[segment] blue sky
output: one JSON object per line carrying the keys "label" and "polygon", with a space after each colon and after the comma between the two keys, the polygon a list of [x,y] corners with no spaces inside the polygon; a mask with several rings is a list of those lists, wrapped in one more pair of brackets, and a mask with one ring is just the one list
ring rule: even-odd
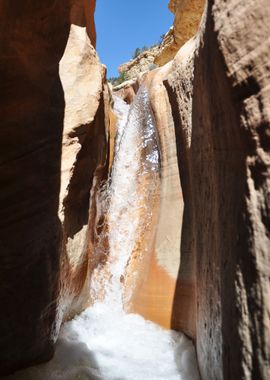
{"label": "blue sky", "polygon": [[108,77],[119,75],[117,69],[120,64],[128,61],[137,47],[149,46],[159,41],[161,35],[167,32],[173,21],[173,16],[167,7],[169,0],[97,0],[95,20],[96,20],[97,38],[97,50],[102,62],[108,67]]}

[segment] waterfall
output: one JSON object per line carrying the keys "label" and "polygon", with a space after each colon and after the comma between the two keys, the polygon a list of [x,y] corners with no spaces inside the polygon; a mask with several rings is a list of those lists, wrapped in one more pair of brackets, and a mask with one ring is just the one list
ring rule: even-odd
{"label": "waterfall", "polygon": [[92,306],[71,321],[64,324],[61,329],[54,358],[48,363],[19,372],[8,379],[16,380],[90,380],[96,379],[111,380],[199,380],[194,347],[182,333],[166,330],[136,314],[126,314],[123,305],[123,295],[126,267],[140,237],[152,228],[153,210],[159,194],[160,180],[160,158],[154,118],[146,89],[141,88],[134,102],[130,107],[118,98],[114,99],[115,112],[118,116],[117,134],[113,166],[109,179],[103,184],[98,192],[98,213],[96,235],[95,256],[103,258],[92,274],[90,288]]}
{"label": "waterfall", "polygon": [[100,250],[104,250],[104,239],[108,242],[107,260],[105,266],[101,263],[93,272],[90,290],[93,300],[104,294],[104,301],[111,307],[122,308],[122,298],[123,283],[125,276],[125,269],[137,242],[151,225],[152,220],[153,204],[158,195],[160,182],[160,163],[159,152],[154,120],[149,101],[147,92],[142,86],[134,102],[130,107],[120,98],[114,97],[114,108],[119,117],[118,130],[116,140],[115,155],[110,179],[104,184],[99,193],[98,203],[103,205],[102,211],[103,215],[107,215],[107,224],[100,235],[98,241],[102,244],[96,244],[97,256]]}

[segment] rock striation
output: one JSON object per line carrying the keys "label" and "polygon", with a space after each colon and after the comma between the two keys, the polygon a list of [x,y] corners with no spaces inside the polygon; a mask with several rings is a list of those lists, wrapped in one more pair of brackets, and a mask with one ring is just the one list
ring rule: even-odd
{"label": "rock striation", "polygon": [[94,48],[91,43],[85,27],[72,24],[70,30],[69,39],[63,56],[60,62],[60,75],[65,97],[65,106],[64,125],[62,141],[61,180],[58,215],[62,225],[63,234],[62,253],[63,267],[61,271],[62,292],[60,305],[64,318],[70,318],[83,309],[89,302],[89,279],[90,261],[90,257],[92,241],[91,235],[94,231],[95,211],[95,197],[100,181],[106,177],[108,170],[108,152],[109,110],[110,94],[105,82],[106,73],[104,67],[100,64]]}
{"label": "rock striation", "polygon": [[[269,225],[269,174],[269,142],[270,112],[269,103],[269,45],[268,26],[270,18],[270,9],[267,1],[256,2],[250,1],[241,2],[217,0],[208,4],[199,47],[194,60],[194,73],[191,121],[192,131],[189,155],[193,208],[194,251],[197,257],[197,273],[198,305],[197,324],[198,334],[197,347],[202,378],[240,378],[267,379],[270,375],[269,266]],[[186,84],[172,80],[169,85],[172,93]]]}

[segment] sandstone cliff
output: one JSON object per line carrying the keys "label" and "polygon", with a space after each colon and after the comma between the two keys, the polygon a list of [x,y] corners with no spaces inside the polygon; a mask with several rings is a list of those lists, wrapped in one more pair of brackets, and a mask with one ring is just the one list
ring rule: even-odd
{"label": "sandstone cliff", "polygon": [[193,36],[197,31],[201,18],[205,4],[205,0],[170,0],[169,4],[169,8],[174,15],[175,15],[174,24],[163,40],[154,61],[159,66],[163,65],[167,63],[174,58],[179,49],[183,46],[185,42]]}
{"label": "sandstone cliff", "polygon": [[119,73],[126,73],[127,77],[127,79],[135,79],[137,78],[143,73],[153,69],[155,67],[154,62],[155,58],[158,53],[159,49],[158,45],[140,53],[136,58],[132,59],[128,62],[121,65],[120,65],[118,69]]}
{"label": "sandstone cliff", "polygon": [[0,374],[48,359],[52,356],[54,343],[62,320],[81,310],[88,302],[88,281],[90,263],[91,243],[95,213],[94,193],[99,181],[107,173],[108,105],[109,96],[105,84],[105,71],[99,62],[94,49],[96,39],[94,21],[95,0],[23,1],[0,0],[1,27],[0,32],[1,140],[0,154],[1,168],[0,217],[1,221],[0,238],[0,299],[2,311],[0,318]]}
{"label": "sandstone cliff", "polygon": [[[151,201],[153,212],[153,228],[142,232],[127,266],[124,281],[126,292],[126,309],[137,312],[164,326],[182,330],[196,341],[200,371],[203,380],[226,379],[268,379],[270,375],[269,267],[270,227],[269,181],[270,173],[269,33],[270,9],[267,1],[208,0],[202,20],[203,1],[175,1],[169,2],[175,17],[174,28],[170,30],[156,59],[161,67],[149,72],[141,78],[118,89],[118,94],[131,103],[140,84],[147,89],[158,135],[161,160],[159,191]],[[92,255],[100,233],[98,227],[104,218],[98,207],[96,193],[101,180],[106,178],[112,160],[115,130],[115,117],[110,109],[110,92],[106,84],[105,69],[99,62],[95,51],[94,0],[48,0],[44,2],[0,0],[0,52],[1,120],[0,175],[1,181],[0,204],[0,299],[2,310],[0,317],[0,375],[49,359],[52,355],[60,324],[91,303],[88,286],[91,272],[104,257]],[[136,70],[146,71],[139,58]],[[134,269],[139,273],[134,281],[132,274]]]}

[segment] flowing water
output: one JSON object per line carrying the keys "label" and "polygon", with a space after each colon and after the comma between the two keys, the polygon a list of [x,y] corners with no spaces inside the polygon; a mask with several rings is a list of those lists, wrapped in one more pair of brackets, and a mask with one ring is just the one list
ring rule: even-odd
{"label": "flowing water", "polygon": [[110,179],[101,187],[97,203],[101,209],[99,214],[106,215],[106,224],[96,243],[97,256],[104,254],[104,240],[108,246],[106,254],[107,259],[105,266],[101,263],[93,272],[90,290],[92,299],[96,300],[103,294],[103,301],[112,308],[122,309],[123,289],[123,283],[125,276],[125,268],[136,246],[151,229],[154,205],[159,195],[160,179],[160,162],[157,136],[154,125],[154,121],[146,90],[141,89],[134,103],[130,107],[119,98],[115,97],[114,102],[114,108],[120,120],[116,139],[115,156]]}
{"label": "flowing water", "polygon": [[198,375],[194,348],[190,341],[182,334],[166,330],[136,314],[126,314],[123,305],[125,272],[130,257],[135,249],[139,237],[151,229],[153,201],[158,195],[160,180],[160,159],[155,125],[146,90],[141,88],[132,106],[128,106],[120,98],[115,98],[114,108],[119,120],[114,162],[110,178],[100,189],[98,196],[100,213],[107,216],[97,228],[102,232],[98,235],[95,254],[100,256],[101,252],[105,258],[94,271],[91,278],[90,293],[93,305],[80,315],[62,326],[57,344],[54,358],[48,363],[19,372],[8,379],[16,380],[80,380],[93,379],[118,380],[198,380]]}

